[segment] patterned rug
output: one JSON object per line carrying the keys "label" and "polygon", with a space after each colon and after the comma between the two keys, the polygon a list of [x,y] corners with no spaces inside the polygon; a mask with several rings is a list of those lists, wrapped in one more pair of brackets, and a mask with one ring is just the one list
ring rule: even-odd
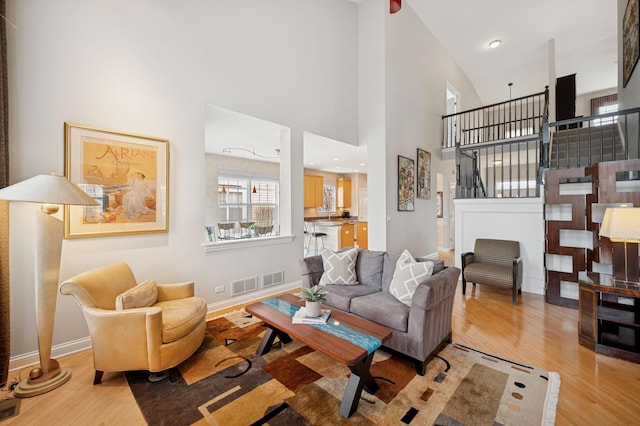
{"label": "patterned rug", "polygon": [[148,372],[126,372],[127,381],[148,425],[338,425],[342,424],[375,425],[537,425],[554,423],[560,380],[558,374],[486,354],[458,343],[451,343],[429,363],[425,376],[417,376],[413,363],[398,355],[381,350],[377,351],[370,369],[380,388],[374,396],[363,391],[357,412],[347,420],[337,412],[351,371],[347,367],[297,341],[275,347],[263,357],[254,355],[265,329],[259,321],[244,313],[235,313],[230,316],[209,321],[206,338],[198,351],[178,368],[180,373],[175,381],[148,382]]}

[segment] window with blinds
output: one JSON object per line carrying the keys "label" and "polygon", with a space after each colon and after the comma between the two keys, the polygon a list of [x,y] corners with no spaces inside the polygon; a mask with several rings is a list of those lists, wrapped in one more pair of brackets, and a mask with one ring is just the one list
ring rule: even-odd
{"label": "window with blinds", "polygon": [[227,228],[225,233],[221,233],[223,238],[240,238],[278,235],[279,225],[279,183],[278,179],[248,177],[220,174],[218,178],[218,228]]}
{"label": "window with blinds", "polygon": [[[591,115],[600,115],[618,111],[618,97],[616,93],[611,95],[603,96],[591,99]],[[609,117],[593,119],[591,124],[594,126],[599,126],[617,123],[617,116],[611,116]]]}

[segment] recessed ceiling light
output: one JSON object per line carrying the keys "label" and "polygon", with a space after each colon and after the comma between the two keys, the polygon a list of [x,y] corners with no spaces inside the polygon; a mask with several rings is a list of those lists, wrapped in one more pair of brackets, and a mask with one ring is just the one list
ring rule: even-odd
{"label": "recessed ceiling light", "polygon": [[333,161],[339,161],[339,158],[333,158]]}
{"label": "recessed ceiling light", "polygon": [[501,40],[497,39],[495,40],[494,40],[489,43],[489,47],[493,49],[494,49],[500,46],[501,44]]}
{"label": "recessed ceiling light", "polygon": [[367,165],[364,163],[360,163],[359,165],[364,167],[365,166]]}

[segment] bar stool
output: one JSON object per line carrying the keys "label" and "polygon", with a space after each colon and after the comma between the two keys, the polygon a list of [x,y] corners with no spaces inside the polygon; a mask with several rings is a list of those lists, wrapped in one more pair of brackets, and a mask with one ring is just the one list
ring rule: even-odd
{"label": "bar stool", "polygon": [[328,234],[321,232],[316,232],[315,223],[311,222],[305,222],[305,232],[308,237],[305,238],[306,245],[305,250],[305,257],[308,256],[311,251],[311,243],[313,240],[313,254],[315,255],[319,254],[318,251],[318,239],[323,247],[320,248],[325,249],[324,238]]}

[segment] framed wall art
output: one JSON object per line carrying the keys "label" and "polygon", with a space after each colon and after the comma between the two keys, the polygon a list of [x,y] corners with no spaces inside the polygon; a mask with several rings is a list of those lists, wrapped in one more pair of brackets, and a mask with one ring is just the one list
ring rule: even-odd
{"label": "framed wall art", "polygon": [[414,182],[415,164],[414,160],[403,156],[398,156],[398,211],[414,211],[414,205],[415,201],[414,194]]}
{"label": "framed wall art", "polygon": [[98,202],[100,206],[64,206],[65,238],[73,238],[168,232],[169,141],[165,139],[107,130],[65,122],[65,176]]}
{"label": "framed wall art", "polygon": [[623,44],[622,48],[623,54],[623,87],[626,87],[628,83],[640,56],[640,23],[639,0],[628,0],[623,19],[622,27],[623,37]]}
{"label": "framed wall art", "polygon": [[430,199],[431,191],[430,190],[431,154],[427,151],[417,148],[417,175],[416,186],[417,198],[422,199]]}

